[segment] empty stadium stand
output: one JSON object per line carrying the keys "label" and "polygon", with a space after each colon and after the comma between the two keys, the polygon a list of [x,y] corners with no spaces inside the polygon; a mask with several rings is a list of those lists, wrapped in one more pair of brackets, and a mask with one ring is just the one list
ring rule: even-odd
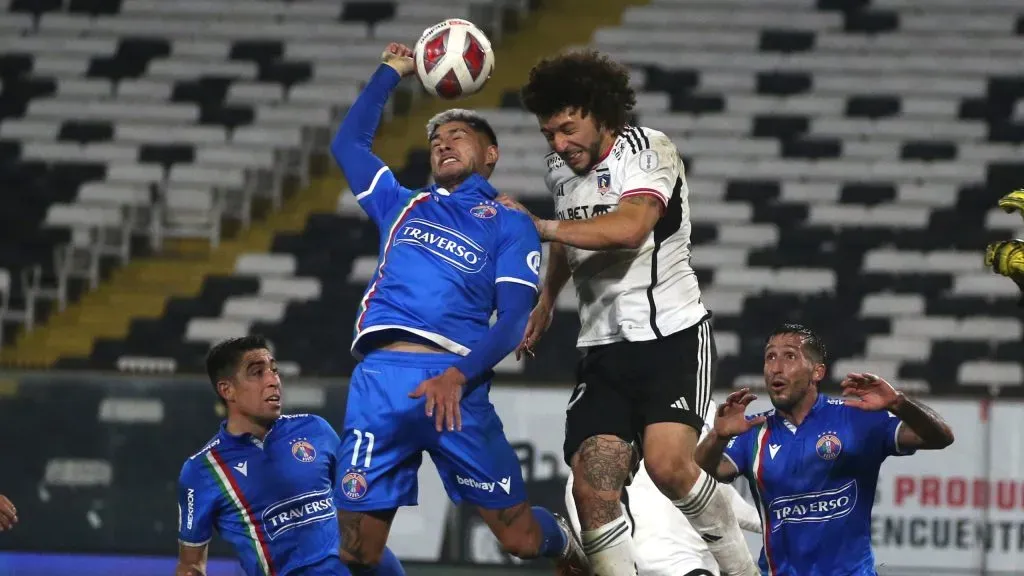
{"label": "empty stadium stand", "polygon": [[[834,374],[866,369],[893,376],[905,387],[937,394],[1024,394],[1021,343],[1023,333],[1013,284],[981,268],[984,244],[1019,233],[1022,221],[992,208],[997,197],[1024,183],[1024,6],[1015,0],[937,1],[923,5],[911,0],[656,0],[627,10],[621,26],[595,32],[591,44],[630,66],[639,95],[637,122],[670,134],[687,163],[694,229],[694,264],[717,320],[720,386],[758,385],[763,335],[782,321],[801,321],[820,331],[830,346]],[[239,160],[227,170],[199,150],[263,150],[255,142],[295,141],[315,146],[331,128],[332,109],[351,99],[378,56],[381,38],[405,37],[439,15],[409,1],[388,12],[375,3],[349,3],[342,13],[378,24],[340,22],[337,14],[313,9],[333,2],[301,2],[279,22],[253,10],[253,21],[267,27],[266,44],[230,45],[238,26],[211,18],[209,38],[197,41],[177,19],[204,18],[227,0],[196,1],[191,9],[146,28],[146,17],[161,14],[158,1],[125,1],[118,19],[65,14],[11,15],[45,34],[92,28],[77,50],[117,61],[117,50],[144,50],[154,61],[121,82],[176,103],[137,108],[147,122],[197,123],[218,133],[211,143],[181,135],[190,152],[160,148],[157,164],[169,165],[170,184],[267,194],[273,187],[245,188],[248,175],[226,182],[207,180],[269,164]],[[334,214],[316,214],[300,233],[277,235],[268,254],[240,255],[231,275],[207,277],[199,297],[172,300],[161,319],[135,320],[127,337],[99,341],[88,360],[63,360],[65,367],[115,368],[140,357],[170,370],[195,371],[211,341],[248,332],[265,332],[295,372],[311,375],[347,375],[353,363],[347,352],[354,313],[376,256],[377,234],[345,192]],[[542,186],[544,142],[511,91],[500,108],[487,111],[501,137],[503,157],[492,181],[539,213],[550,215],[551,203]],[[571,379],[576,328],[574,295],[566,293],[535,361],[502,363],[500,372],[534,380]],[[6,55],[2,69],[73,75],[103,69],[102,83],[109,88],[118,64],[71,64],[79,57],[23,48],[35,67]],[[54,131],[33,99],[25,118],[0,124],[0,137],[25,158],[32,138],[4,135],[6,125]],[[408,186],[426,185],[429,172],[425,150],[409,154],[400,178]],[[272,131],[275,137],[238,142],[236,134]],[[322,22],[300,35],[287,21]],[[136,138],[113,128],[118,148]],[[135,107],[100,109],[116,126],[123,124],[111,112]],[[150,38],[144,46],[127,42],[128,34]],[[247,81],[210,84],[223,74]],[[93,37],[118,39],[103,51]],[[344,65],[335,56],[339,42],[346,43]],[[17,95],[46,91],[32,83]],[[153,167],[132,156],[134,170]],[[108,129],[86,124],[84,134]]]}
{"label": "empty stadium stand", "polygon": [[0,328],[8,343],[19,325],[30,331],[53,308],[63,310],[84,290],[96,288],[111,266],[128,262],[133,255],[159,252],[169,238],[202,238],[217,247],[225,219],[249,227],[257,202],[280,209],[287,181],[307,188],[311,153],[324,145],[340,112],[351,102],[381,52],[381,38],[415,38],[425,27],[446,17],[471,17],[493,36],[499,38],[504,11],[490,0],[361,2],[254,0],[0,0],[0,179],[15,193],[0,217]]}

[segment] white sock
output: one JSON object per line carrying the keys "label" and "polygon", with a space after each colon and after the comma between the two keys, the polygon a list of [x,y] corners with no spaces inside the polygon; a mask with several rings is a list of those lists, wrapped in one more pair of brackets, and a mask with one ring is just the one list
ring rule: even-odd
{"label": "white sock", "polygon": [[685,498],[672,502],[686,517],[705,542],[718,563],[722,572],[731,576],[758,576],[760,572],[752,558],[732,508],[728,497],[723,490],[719,490],[717,481],[702,470],[697,481]]}
{"label": "white sock", "polygon": [[629,527],[624,517],[620,517],[594,530],[582,530],[581,538],[585,554],[589,559],[594,576],[636,576],[637,572],[633,557],[632,543]]}

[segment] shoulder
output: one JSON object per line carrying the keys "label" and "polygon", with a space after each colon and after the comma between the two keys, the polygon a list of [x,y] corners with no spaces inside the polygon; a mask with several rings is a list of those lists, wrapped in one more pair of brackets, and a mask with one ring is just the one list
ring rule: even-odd
{"label": "shoulder", "polygon": [[555,193],[560,186],[576,177],[575,173],[566,165],[561,157],[556,152],[551,152],[545,156],[544,162],[546,166],[545,177],[545,183],[550,192]]}
{"label": "shoulder", "polygon": [[565,163],[559,154],[552,151],[547,154],[544,159],[548,173],[554,172],[561,168],[565,167]]}
{"label": "shoulder", "polygon": [[283,414],[280,416],[279,425],[284,428],[289,430],[302,429],[312,429],[331,428],[329,423],[319,415],[304,413],[298,414]]}
{"label": "shoulder", "polygon": [[678,156],[678,151],[675,145],[667,135],[659,131],[644,127],[626,126],[613,148],[613,154],[616,160],[625,165],[638,164],[647,171],[653,170],[661,166],[671,165]]}
{"label": "shoulder", "polygon": [[497,206],[501,225],[504,232],[508,234],[519,235],[530,233],[536,235],[536,228],[530,216],[518,210],[506,207],[500,204]]}
{"label": "shoulder", "polygon": [[338,438],[337,433],[332,425],[325,419],[319,415],[302,413],[304,414],[289,414],[281,416],[281,424],[285,433],[295,432],[299,432],[306,435],[310,438],[318,437],[323,438],[325,437],[334,441]]}
{"label": "shoulder", "polygon": [[198,451],[186,459],[181,469],[180,476],[181,480],[190,479],[194,479],[201,475],[206,469],[205,461],[208,453],[221,443],[219,436],[215,436]]}

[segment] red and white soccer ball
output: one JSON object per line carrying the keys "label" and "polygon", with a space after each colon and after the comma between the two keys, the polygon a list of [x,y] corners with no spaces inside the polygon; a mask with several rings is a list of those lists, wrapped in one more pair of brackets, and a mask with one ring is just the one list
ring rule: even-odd
{"label": "red and white soccer ball", "polygon": [[494,68],[494,56],[489,39],[482,31],[469,21],[458,19],[448,19],[425,30],[415,46],[414,55],[417,76],[427,92],[443,99],[455,99],[478,92],[486,83]]}

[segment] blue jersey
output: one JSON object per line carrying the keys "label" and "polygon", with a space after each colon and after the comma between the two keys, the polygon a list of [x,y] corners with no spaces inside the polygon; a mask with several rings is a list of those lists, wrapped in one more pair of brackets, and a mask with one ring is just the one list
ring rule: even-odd
{"label": "blue jersey", "polygon": [[[330,148],[353,190],[356,200],[380,231],[378,264],[358,309],[352,348],[358,358],[374,347],[370,342],[377,337],[388,338],[385,332],[402,331],[402,338],[421,338],[460,356],[467,356],[489,331],[492,314],[503,307],[498,292],[504,292],[506,302],[516,300],[516,314],[524,325],[532,303],[524,303],[523,293],[534,299],[541,261],[540,240],[531,217],[495,202],[499,192],[478,174],[473,174],[451,191],[434,185],[417,191],[403,187],[386,164],[372,153],[371,146],[380,116],[390,93],[401,78],[387,65],[381,65],[350,109]],[[520,291],[498,290],[501,284],[518,286]],[[491,344],[494,348],[505,348],[506,342]],[[511,348],[517,343],[523,327],[519,329]]]}
{"label": "blue jersey", "polygon": [[774,576],[863,576],[876,574],[871,546],[871,516],[880,466],[887,456],[910,454],[898,446],[897,435],[901,422],[887,411],[870,412],[844,405],[843,399],[820,396],[801,426],[795,426],[773,410],[766,412],[766,422],[731,440],[724,453],[748,481],[762,518],[763,546],[759,561],[762,574]]}
{"label": "blue jersey", "polygon": [[327,422],[315,415],[285,415],[277,421],[262,442],[251,435],[233,436],[224,427],[203,449],[185,462],[179,479],[179,540],[185,546],[201,546],[210,541],[214,528],[234,548],[246,575],[275,576],[298,575],[323,576],[347,573],[339,555],[340,535],[336,517],[335,495],[339,438]]}
{"label": "blue jersey", "polygon": [[387,167],[382,167],[376,175],[373,187],[358,196],[360,204],[379,225],[381,234],[378,265],[363,298],[358,312],[352,348],[358,352],[361,339],[373,332],[397,329],[414,334],[463,357],[488,331],[496,300],[496,284],[504,282],[518,283],[535,289],[538,283],[541,257],[539,236],[528,215],[504,207],[495,201],[498,192],[480,175],[472,175],[453,192],[434,186],[417,192],[400,186]]}

